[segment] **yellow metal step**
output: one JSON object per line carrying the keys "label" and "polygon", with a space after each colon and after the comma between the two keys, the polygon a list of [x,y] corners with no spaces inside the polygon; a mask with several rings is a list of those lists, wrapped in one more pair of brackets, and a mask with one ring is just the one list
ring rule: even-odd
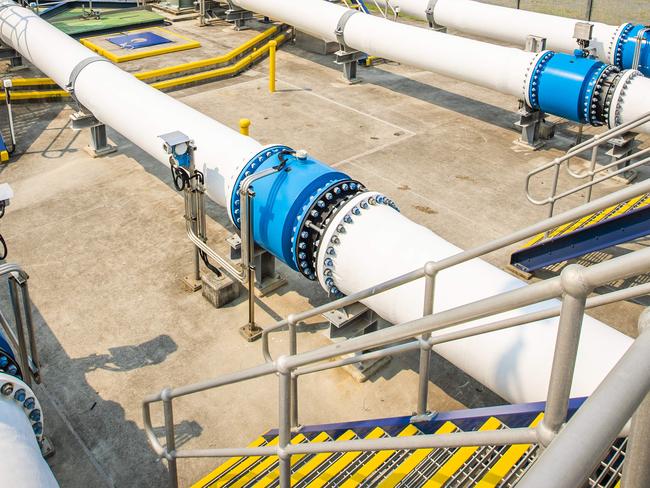
{"label": "yellow metal step", "polygon": [[[335,453],[329,453],[325,452],[314,455],[313,459],[312,459],[291,475],[291,486],[293,486],[304,478],[316,468],[332,456]],[[357,435],[351,430],[347,430],[335,440],[341,441],[354,439]]]}
{"label": "yellow metal step", "polygon": [[[256,482],[255,488],[264,488],[273,483],[279,476],[279,469],[275,469],[269,472],[264,478]],[[331,440],[331,439],[327,433],[321,432],[313,439],[309,442],[317,443],[324,442]],[[297,455],[293,455],[291,459],[292,467],[301,460],[307,455],[304,454]]]}
{"label": "yellow metal step", "polygon": [[[530,444],[517,444],[509,447],[500,458],[484,476],[474,488],[495,488],[511,470],[531,446]],[[533,421],[530,425],[531,428],[535,427],[543,419],[543,413],[540,413]]]}
{"label": "yellow metal step", "polygon": [[[210,483],[225,472],[233,467],[244,459],[244,457],[234,457],[229,459],[214,470],[192,485],[192,488],[201,488],[206,486],[210,486]],[[248,447],[259,447],[266,444],[266,439],[262,436],[261,436],[247,446]]]}
{"label": "yellow metal step", "polygon": [[645,206],[650,205],[650,194],[645,194],[621,203],[607,208],[584,217],[575,221],[564,224],[546,233],[540,233],[524,244],[523,248],[527,248],[539,243],[546,239],[550,239],[571,233],[577,230],[594,225],[602,221],[622,215],[628,212]]}
{"label": "yellow metal step", "polygon": [[[347,480],[342,484],[340,488],[354,488],[378,470],[385,461],[398,451],[393,450],[377,451],[372,457]],[[420,432],[414,425],[409,425],[399,433],[397,437],[413,436]]]}
{"label": "yellow metal step", "polygon": [[[426,449],[417,449],[406,459],[384,480],[379,485],[380,488],[390,488],[394,487],[399,483],[422,461],[435,449],[424,448]],[[446,421],[434,434],[448,434],[458,429],[452,422]]]}
{"label": "yellow metal step", "polygon": [[[329,482],[340,473],[362,454],[362,451],[352,451],[344,453],[336,462],[334,462],[331,466],[321,473],[313,480],[309,484],[309,488],[321,488],[328,485]],[[377,439],[387,435],[383,429],[376,427],[364,439]]]}
{"label": "yellow metal step", "polygon": [[[229,488],[244,488],[253,480],[261,475],[273,466],[278,460],[277,456],[269,456],[246,472],[244,476],[240,477],[236,482],[229,485]],[[292,444],[298,444],[307,441],[307,438],[301,434],[297,434],[291,441]]]}
{"label": "yellow metal step", "polygon": [[[424,488],[440,488],[463,466],[478,449],[478,446],[467,446],[458,449],[450,459],[444,464],[440,468],[428,482],[424,486]],[[491,417],[480,427],[479,431],[495,430],[502,424],[498,419]]]}

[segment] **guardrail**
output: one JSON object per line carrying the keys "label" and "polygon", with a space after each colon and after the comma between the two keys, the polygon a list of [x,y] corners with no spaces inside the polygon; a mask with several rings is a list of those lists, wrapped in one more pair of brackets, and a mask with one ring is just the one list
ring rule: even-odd
{"label": "guardrail", "polygon": [[[587,297],[593,288],[617,279],[623,279],[650,270],[650,249],[645,249],[587,268],[576,265],[569,266],[558,277],[439,313],[433,313],[433,296],[436,275],[440,271],[502,248],[566,222],[608,207],[614,202],[633,197],[650,191],[650,181],[645,181],[556,216],[512,234],[437,262],[428,262],[423,267],[389,281],[305,312],[295,314],[263,331],[263,351],[267,362],[256,367],[187,386],[164,390],[143,400],[143,415],[146,434],[156,453],[168,460],[172,482],[176,486],[176,462],[178,458],[193,457],[268,456],[279,455],[281,487],[289,486],[291,455],[321,452],[398,449],[539,443],[546,446],[554,439],[567,417],[567,408],[582,319],[586,308],[648,293],[648,284],[589,299]],[[418,415],[426,415],[430,355],[432,345],[503,329],[559,315],[558,335],[544,420],[536,429],[513,429],[489,432],[464,432],[451,434],[293,445],[289,444],[292,427],[298,427],[298,376],[378,357],[393,355],[420,348]],[[172,399],[276,373],[279,379],[279,445],[254,448],[228,448],[193,450],[175,450]],[[297,325],[308,318],[358,301],[422,278],[426,282],[423,318],[304,353],[297,354]],[[460,330],[445,331],[450,327],[558,297],[562,297],[562,306]],[[289,353],[274,359],[269,351],[268,334],[288,327],[290,334]],[[155,435],[151,421],[151,403],[163,402],[166,443],[164,448]],[[355,355],[331,362],[327,361],[349,354]],[[366,352],[384,346],[390,347]]]}
{"label": "guardrail", "polygon": [[[596,168],[599,147],[604,144],[627,133],[640,126],[650,122],[650,112],[632,121],[609,130],[573,147],[562,156],[551,161],[528,173],[525,183],[526,198],[535,205],[549,205],[549,217],[553,215],[555,207],[557,201],[586,189],[585,202],[591,201],[593,186],[645,164],[650,163],[650,147],[635,152],[625,157],[614,161],[606,165]],[[546,198],[536,198],[531,192],[531,183],[534,177],[551,169],[553,170],[549,194]],[[589,179],[586,183],[580,185],[565,191],[558,193],[558,186],[561,167],[564,163],[570,176],[577,179]],[[579,173],[571,169],[570,160],[591,149],[591,155],[589,169],[585,172]],[[632,163],[632,159],[644,156],[641,160]],[[603,172],[601,177],[595,177]]]}

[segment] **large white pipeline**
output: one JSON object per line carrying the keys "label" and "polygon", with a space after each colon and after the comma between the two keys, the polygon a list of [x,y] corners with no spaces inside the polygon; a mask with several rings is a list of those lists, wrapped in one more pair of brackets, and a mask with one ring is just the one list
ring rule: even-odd
{"label": "large white pipeline", "polygon": [[21,381],[4,373],[0,373],[0,385],[13,384],[13,391],[8,395],[0,394],[0,486],[16,488],[54,488],[59,486],[42,455],[33,430],[32,425],[22,404],[14,398],[14,393],[21,389],[28,392],[31,398],[31,390]]}
{"label": "large white pipeline", "polygon": [[[546,86],[545,104],[537,106],[535,100],[531,100],[531,91],[538,84],[536,68],[542,68],[546,51],[537,54],[460,37],[391,21],[387,19],[358,12],[346,19],[342,26],[342,37],[346,45],[363,52],[441,74],[488,88],[525,100],[535,108],[583,123],[608,124],[612,126],[633,120],[638,113],[650,112],[650,98],[644,95],[650,92],[650,80],[640,77],[628,76],[608,105],[604,115],[598,120],[583,112],[592,110],[592,105],[604,102],[598,91],[585,101],[583,93],[590,92],[590,86],[600,87],[605,81],[596,70],[590,74],[572,72],[572,60],[565,58],[561,71],[554,65],[544,79],[559,75],[561,84],[577,80],[581,86],[574,89],[571,95],[552,80]],[[336,29],[350,11],[345,7],[320,0],[232,0],[236,5],[294,26],[311,35],[326,41],[337,41]],[[409,6],[416,10],[424,0],[400,0],[403,7]],[[632,109],[626,101],[628,95],[638,103]],[[650,133],[650,123],[638,128],[642,132]],[[568,102],[553,100],[553,98],[571,98]],[[578,64],[587,64],[587,60],[581,59]]]}
{"label": "large white pipeline", "polygon": [[[393,7],[399,7],[400,12],[422,20],[434,20],[435,24],[476,36],[485,37],[522,46],[526,43],[527,37],[531,35],[542,37],[546,39],[548,49],[561,52],[572,52],[579,47],[573,37],[576,23],[585,21],[581,19],[574,19],[487,4],[473,0],[435,0],[433,11],[428,14],[432,0],[388,0]],[[590,22],[593,26],[591,48],[595,48],[596,56],[604,62],[624,68],[631,67],[630,61],[621,56],[621,52],[617,53],[618,48],[623,48],[626,40],[634,38],[642,26],[635,26],[627,23],[619,26],[615,26],[597,22]],[[385,5],[387,0],[377,0],[380,4]],[[650,50],[647,40],[644,49]]]}
{"label": "large white pipeline", "polygon": [[[73,72],[79,72],[73,87],[76,98],[101,121],[115,129],[162,163],[168,164],[168,156],[163,150],[159,135],[179,129],[197,143],[196,164],[204,173],[208,194],[219,204],[226,205],[242,169],[263,148],[253,138],[245,137],[149,86],[110,63],[100,60],[90,61],[95,55],[30,11],[5,0],[0,5],[0,34],[2,42],[13,47],[61,86],[67,85]],[[459,250],[431,231],[416,224],[386,205],[368,205],[359,213],[349,209],[358,202],[354,199],[336,214],[325,230],[325,241],[343,224],[348,230],[338,242],[333,264],[335,285],[344,292],[351,293],[422,265],[425,261],[444,257]],[[555,339],[557,320],[549,321],[454,342],[436,350],[512,403],[544,399]],[[436,299],[436,309],[440,310],[523,286],[523,282],[480,260],[476,260],[441,273]],[[630,339],[599,321],[586,316],[573,391],[574,395],[588,395],[629,346]],[[395,40],[374,28],[386,29],[386,33],[414,39],[416,44],[430,40],[461,55],[464,49],[474,50],[473,41],[450,40],[430,31],[420,34],[380,19],[378,25],[370,16],[354,15],[346,26],[346,41],[361,49],[375,46],[387,57],[396,56],[402,51],[389,46]],[[291,23],[314,34],[332,38],[335,18],[340,12],[339,8],[319,1],[287,1],[237,0],[240,5]],[[370,306],[387,319],[398,323],[420,316],[422,309],[422,283],[417,283],[368,300]],[[493,47],[472,59],[483,66],[488,53],[503,53],[508,61],[499,70],[489,70],[489,84],[501,86],[515,93],[521,80],[516,73],[530,56],[505,48]],[[418,52],[431,61],[421,61],[461,77],[468,62],[452,62],[451,56],[441,51],[439,62],[428,48]],[[320,282],[328,289],[324,275],[327,257],[321,252],[316,263]],[[373,193],[364,191],[356,199],[368,199]],[[348,209],[353,213],[352,223],[346,223]],[[288,180],[303,170],[284,174]],[[478,77],[478,70],[470,70],[469,78]],[[308,12],[300,6],[322,9]],[[509,79],[507,71],[517,78],[516,83]],[[305,172],[318,163],[308,163]]]}

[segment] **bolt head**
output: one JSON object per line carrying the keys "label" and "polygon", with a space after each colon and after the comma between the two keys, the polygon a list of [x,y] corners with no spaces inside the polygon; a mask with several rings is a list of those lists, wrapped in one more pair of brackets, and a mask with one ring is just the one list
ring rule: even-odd
{"label": "bolt head", "polygon": [[5,383],[0,389],[0,393],[5,396],[10,396],[13,391],[14,386],[13,385],[12,383]]}

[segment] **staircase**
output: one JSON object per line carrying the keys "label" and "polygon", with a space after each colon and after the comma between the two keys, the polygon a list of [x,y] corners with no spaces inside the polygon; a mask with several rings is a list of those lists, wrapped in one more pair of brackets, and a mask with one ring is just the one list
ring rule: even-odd
{"label": "staircase", "polygon": [[645,236],[650,235],[650,194],[644,194],[576,220],[562,225],[545,233],[540,233],[528,242],[519,250],[512,254],[510,264],[519,270],[530,273],[547,266],[571,259]]}
{"label": "staircase", "polygon": [[[433,487],[514,487],[538,455],[539,446],[527,445],[493,446],[406,450],[396,450],[296,455],[292,458],[291,487],[317,488],[326,487],[348,488],[361,487],[400,488]],[[428,421],[412,423],[412,417],[404,417],[304,427],[291,440],[292,444],[392,437],[414,436],[425,434],[446,434],[462,431],[483,431],[522,427],[535,427],[543,417],[544,402],[535,404],[513,405],[440,413]],[[233,457],[193,485],[193,488],[214,487],[241,488],[251,487],[262,488],[279,486],[278,460],[276,456]],[[619,487],[627,439],[618,439],[591,476],[588,487]],[[278,431],[270,431],[252,442],[250,448],[278,444]],[[584,398],[570,401],[570,416],[583,403]]]}

